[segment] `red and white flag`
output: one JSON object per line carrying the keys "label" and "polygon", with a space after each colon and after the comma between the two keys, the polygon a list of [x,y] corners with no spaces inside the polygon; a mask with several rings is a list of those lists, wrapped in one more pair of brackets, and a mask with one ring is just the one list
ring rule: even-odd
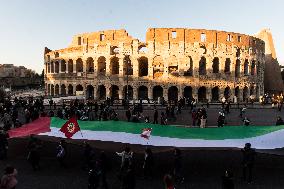
{"label": "red and white flag", "polygon": [[142,129],[142,132],[140,136],[148,140],[149,140],[151,134],[152,128],[146,128]]}
{"label": "red and white flag", "polygon": [[78,123],[76,117],[72,117],[61,127],[60,131],[64,133],[67,138],[72,138],[73,135],[79,131],[80,131],[80,128]]}

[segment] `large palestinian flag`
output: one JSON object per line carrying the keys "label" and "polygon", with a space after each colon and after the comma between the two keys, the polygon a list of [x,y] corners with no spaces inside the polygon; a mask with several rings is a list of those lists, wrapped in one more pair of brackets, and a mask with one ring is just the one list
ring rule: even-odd
{"label": "large palestinian flag", "polygon": [[[136,123],[120,121],[77,121],[82,131],[77,133],[71,138],[76,139],[82,139],[117,142],[131,144],[136,144],[158,146],[193,147],[233,147],[242,148],[246,142],[251,143],[254,148],[261,149],[272,149],[284,147],[284,126],[228,126],[220,128],[191,128],[169,125],[166,126],[142,123]],[[37,134],[65,138],[64,133],[60,132],[60,129],[67,121],[57,118],[42,117],[35,121],[20,128],[11,130],[9,134],[11,138],[18,137],[27,136],[31,134]],[[145,132],[145,128],[151,128],[151,136],[148,140],[141,136],[141,132]]]}

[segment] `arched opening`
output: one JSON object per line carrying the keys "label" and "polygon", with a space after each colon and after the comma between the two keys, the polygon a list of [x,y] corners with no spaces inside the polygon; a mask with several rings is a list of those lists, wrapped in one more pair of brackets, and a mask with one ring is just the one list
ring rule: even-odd
{"label": "arched opening", "polygon": [[219,73],[219,58],[217,57],[216,56],[213,60],[213,66],[212,64],[213,73]]}
{"label": "arched opening", "polygon": [[61,86],[61,94],[62,96],[66,96],[66,87],[63,83]]}
{"label": "arched opening", "polygon": [[184,76],[193,76],[193,61],[191,57],[189,57],[189,61],[187,65],[188,66],[189,66],[184,72]]}
{"label": "arched opening", "polygon": [[226,99],[230,98],[231,92],[230,91],[230,87],[227,86],[224,91],[224,96]]}
{"label": "arched opening", "polygon": [[198,101],[201,102],[206,102],[207,101],[206,96],[206,87],[203,86],[199,88],[198,91]]}
{"label": "arched opening", "polygon": [[53,72],[54,74],[54,62],[51,62],[50,64],[51,70],[50,68],[52,74]]}
{"label": "arched opening", "polygon": [[112,46],[111,49],[111,55],[119,54],[119,48],[116,46]]}
{"label": "arched opening", "polygon": [[199,62],[199,75],[206,75],[206,58],[205,57],[201,57],[201,58]]}
{"label": "arched opening", "polygon": [[251,75],[255,75],[255,61],[253,60],[251,64]]}
{"label": "arched opening", "polygon": [[76,92],[79,91],[83,91],[84,90],[82,84],[81,86],[80,84],[76,86]]}
{"label": "arched opening", "polygon": [[106,89],[104,85],[99,85],[101,86],[98,86],[97,96],[98,100],[105,100],[106,98]]}
{"label": "arched opening", "polygon": [[163,60],[161,56],[156,56],[153,60],[153,77],[156,78],[161,77],[163,75],[164,69],[164,65]]}
{"label": "arched opening", "polygon": [[138,67],[139,73],[139,77],[147,76],[148,74],[148,58],[144,57],[140,57],[138,60]]}
{"label": "arched opening", "polygon": [[251,86],[250,89],[250,95],[255,95],[255,91],[254,86]]}
{"label": "arched opening", "polygon": [[70,95],[70,96],[74,94],[73,89],[73,85],[69,84],[68,87],[68,95]]}
{"label": "arched opening", "polygon": [[112,99],[119,99],[119,87],[116,85],[112,85],[110,88],[110,95]]}
{"label": "arched opening", "polygon": [[51,64],[49,63],[47,63],[47,72],[50,73],[51,72],[50,67],[51,69]]}
{"label": "arched opening", "polygon": [[73,73],[73,61],[74,60],[70,59],[68,61],[68,73]]}
{"label": "arched opening", "polygon": [[247,101],[249,93],[249,90],[247,86],[245,86],[243,90],[243,101]]}
{"label": "arched opening", "polygon": [[192,93],[192,87],[190,86],[186,86],[184,89],[184,97],[188,99],[192,99],[193,98]]}
{"label": "arched opening", "polygon": [[51,92],[50,88],[51,90],[51,85],[49,83],[47,86],[47,93],[49,96]]}
{"label": "arched opening", "polygon": [[98,74],[101,75],[105,76],[106,72],[106,61],[105,57],[101,56],[102,57],[99,57],[97,62],[98,64],[97,68],[98,70]]}
{"label": "arched opening", "polygon": [[59,94],[59,85],[57,83],[55,86],[55,95],[58,96]]}
{"label": "arched opening", "polygon": [[159,96],[160,98],[163,97],[163,88],[160,86],[154,86],[153,89],[153,98],[154,100],[158,100]]}
{"label": "arched opening", "polygon": [[60,62],[61,66],[61,72],[66,72],[66,61],[65,60],[61,60],[61,64]]}
{"label": "arched opening", "polygon": [[87,66],[87,73],[93,73],[94,71],[94,61],[92,57],[88,57],[86,62]]}
{"label": "arched opening", "polygon": [[88,85],[86,91],[86,98],[89,99],[94,99],[94,87],[92,85]]}
{"label": "arched opening", "polygon": [[133,68],[130,58],[127,56],[125,56],[123,62],[123,74],[124,76],[129,75],[133,75]]}
{"label": "arched opening", "polygon": [[55,73],[59,73],[59,62],[57,60],[55,63]]}
{"label": "arched opening", "polygon": [[128,95],[127,92],[127,86],[124,86],[123,92],[124,94],[124,99],[127,100],[127,94],[128,96],[128,100],[132,100],[133,98],[133,90],[132,86],[128,85]]}
{"label": "arched opening", "polygon": [[231,62],[230,58],[226,58],[224,72],[226,73],[230,73],[231,71],[230,66],[231,68]]}
{"label": "arched opening", "polygon": [[171,56],[169,60],[168,69],[168,73],[174,76],[179,76],[178,67],[178,61],[176,57],[177,56]]}
{"label": "arched opening", "polygon": [[147,100],[148,98],[148,88],[145,86],[140,86],[138,89],[138,99]]}
{"label": "arched opening", "polygon": [[211,93],[212,91],[212,101],[214,102],[218,102],[219,100],[219,87],[217,86],[213,88],[212,89]]}
{"label": "arched opening", "polygon": [[247,59],[245,59],[244,66],[244,75],[248,75],[248,69],[249,63]]}
{"label": "arched opening", "polygon": [[235,95],[237,98],[239,102],[240,94],[240,90],[238,86],[235,88]]}
{"label": "arched opening", "polygon": [[119,59],[117,57],[113,57],[110,62],[110,72],[112,75],[116,75],[119,74]]}
{"label": "arched opening", "polygon": [[236,60],[235,69],[235,77],[240,77],[240,65],[241,63],[239,59]]}
{"label": "arched opening", "polygon": [[138,48],[138,52],[139,54],[143,53],[147,53],[148,51],[147,47],[144,45],[140,45]]}
{"label": "arched opening", "polygon": [[168,90],[168,101],[170,102],[171,101],[175,101],[175,103],[178,99],[178,88],[175,86],[171,86]]}
{"label": "arched opening", "polygon": [[55,85],[51,84],[51,96],[54,96],[54,86]]}
{"label": "arched opening", "polygon": [[83,72],[83,62],[81,58],[78,58],[76,61],[76,72],[78,73],[79,72]]}

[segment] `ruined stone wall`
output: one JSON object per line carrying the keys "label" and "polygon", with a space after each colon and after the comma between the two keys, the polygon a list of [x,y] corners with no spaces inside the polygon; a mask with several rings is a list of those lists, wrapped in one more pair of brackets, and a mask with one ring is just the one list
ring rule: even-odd
{"label": "ruined stone wall", "polygon": [[75,35],[68,48],[51,51],[45,51],[45,77],[47,93],[51,95],[72,95],[79,91],[92,98],[101,99],[108,97],[123,99],[126,95],[126,86],[128,82],[129,97],[135,99],[156,99],[162,96],[167,100],[175,100],[182,97],[193,98],[200,100],[219,101],[222,97],[231,98],[235,95],[240,101],[246,99],[251,95],[257,98],[265,92],[263,83],[265,60],[265,42],[258,38],[238,33],[208,30],[177,28],[149,28],[146,34],[146,42],[141,42],[137,39],[133,38],[124,30],[111,30]]}

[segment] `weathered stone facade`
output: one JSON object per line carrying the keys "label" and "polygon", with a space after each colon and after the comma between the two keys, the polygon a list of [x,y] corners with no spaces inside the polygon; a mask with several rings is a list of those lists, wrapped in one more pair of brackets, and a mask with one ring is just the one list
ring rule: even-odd
{"label": "weathered stone facade", "polygon": [[[185,96],[199,100],[218,101],[224,97],[228,98],[235,95],[240,102],[252,95],[257,98],[264,93],[265,42],[255,37],[237,33],[212,30],[176,28],[151,28],[147,31],[145,43],[133,38],[124,30],[111,30],[75,35],[70,46],[64,49],[50,51],[47,47],[44,54],[45,70],[45,82],[47,94],[54,96],[67,95],[73,95],[80,91],[89,98],[102,99],[109,97],[125,99],[126,95],[127,77],[128,75],[128,93],[129,99],[156,99],[162,96],[167,100],[175,100]],[[126,61],[129,56],[130,61]]]}

